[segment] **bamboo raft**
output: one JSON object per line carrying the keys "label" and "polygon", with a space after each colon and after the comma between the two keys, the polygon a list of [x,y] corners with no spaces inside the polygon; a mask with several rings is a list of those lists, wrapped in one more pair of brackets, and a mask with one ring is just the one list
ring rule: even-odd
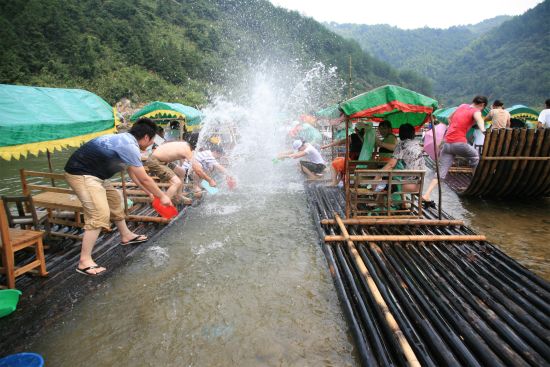
{"label": "bamboo raft", "polygon": [[343,191],[313,184],[307,187],[308,199],[326,258],[362,364],[366,366],[458,366],[546,366],[550,364],[550,284],[516,262],[459,221],[444,213],[444,218],[439,221],[436,208],[424,209],[422,219],[376,218],[344,219],[345,202]]}
{"label": "bamboo raft", "polygon": [[[479,164],[473,174],[471,169],[467,167],[452,167],[444,182],[460,195],[469,196],[498,197],[518,197],[522,198],[550,196],[550,129],[526,129],[495,129],[487,132]],[[434,169],[435,165],[431,159],[427,158],[429,167]]]}
{"label": "bamboo raft", "polygon": [[[4,355],[26,351],[28,346],[35,338],[39,337],[41,329],[53,324],[72,309],[75,303],[83,299],[105,284],[115,271],[143,251],[157,239],[166,229],[183,220],[187,212],[187,207],[179,206],[179,215],[167,224],[149,221],[145,222],[128,222],[128,227],[138,234],[148,235],[149,241],[145,244],[120,246],[119,231],[102,232],[96,243],[93,253],[94,259],[108,270],[105,275],[98,277],[87,277],[74,272],[79,260],[81,244],[70,238],[76,238],[83,232],[80,228],[59,226],[58,230],[65,231],[69,236],[56,244],[54,249],[45,252],[47,268],[49,276],[45,278],[29,276],[21,276],[16,279],[16,287],[24,293],[16,311],[7,317],[0,318],[0,328],[2,337],[0,337],[0,350]],[[150,205],[143,205],[132,213],[136,218],[143,217],[148,219],[157,216]]]}

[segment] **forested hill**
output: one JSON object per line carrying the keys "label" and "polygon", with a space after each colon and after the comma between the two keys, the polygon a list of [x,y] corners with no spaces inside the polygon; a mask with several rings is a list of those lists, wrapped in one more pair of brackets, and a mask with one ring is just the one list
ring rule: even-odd
{"label": "forested hill", "polygon": [[433,82],[435,98],[448,105],[469,101],[475,94],[485,94],[491,99],[497,98],[502,99],[509,105],[520,103],[532,106],[540,109],[550,90],[550,70],[547,65],[550,58],[550,24],[547,19],[550,12],[550,0],[547,0],[520,16],[494,18],[476,25],[455,27],[444,30],[426,28],[406,31],[386,26],[361,26],[325,24],[331,29],[342,35],[357,40],[364,49],[395,67],[408,68],[428,78]]}
{"label": "forested hill", "polygon": [[250,75],[250,70],[266,64],[280,69],[279,74],[286,77],[286,70],[307,69],[319,62],[337,67],[343,79],[347,81],[349,56],[352,56],[354,93],[386,83],[399,84],[430,95],[432,89],[428,80],[408,71],[401,72],[365,53],[355,41],[346,40],[330,31],[312,19],[277,7],[263,0],[11,0],[0,2],[0,83],[83,88],[94,92],[113,103],[125,96],[135,101],[163,100],[176,101],[191,105],[203,104],[209,95],[224,87],[236,85]]}
{"label": "forested hill", "polygon": [[411,30],[405,30],[385,24],[375,25],[324,23],[328,28],[348,39],[355,39],[364,50],[383,61],[387,62],[393,66],[399,68],[411,69],[434,80],[438,72],[458,54],[460,50],[467,46],[478,37],[489,30],[498,26],[512,17],[506,16],[499,16],[474,25],[451,27],[447,29],[423,28]]}
{"label": "forested hill", "polygon": [[438,94],[452,97],[451,102],[457,103],[469,99],[476,94],[485,94],[492,99],[496,98],[503,99],[508,105],[520,103],[542,109],[544,101],[550,97],[550,23],[548,19],[550,12],[550,0],[547,0],[520,16],[515,17],[477,39],[461,51],[446,68],[439,71],[436,86]]}

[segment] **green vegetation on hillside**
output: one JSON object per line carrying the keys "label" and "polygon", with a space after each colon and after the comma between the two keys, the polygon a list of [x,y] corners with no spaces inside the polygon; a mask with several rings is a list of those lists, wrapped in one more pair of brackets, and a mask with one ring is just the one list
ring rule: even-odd
{"label": "green vegetation on hillside", "polygon": [[412,70],[433,80],[440,69],[444,67],[460,49],[466,46],[475,38],[475,34],[465,27],[454,27],[444,30],[440,29],[424,28],[412,30],[404,30],[387,25],[372,25],[344,24],[330,23],[326,24],[330,29],[347,38],[356,40],[365,51],[397,68]]}
{"label": "green vegetation on hillside", "polygon": [[491,99],[503,99],[508,105],[521,104],[542,107],[542,102],[549,97],[550,83],[550,70],[546,65],[550,55],[550,25],[547,20],[550,13],[550,0],[547,0],[522,15],[514,17],[500,16],[487,20],[475,25],[452,27],[446,30],[426,28],[411,30],[403,30],[385,25],[374,26],[330,23],[325,25],[344,37],[357,40],[363,49],[395,67],[412,70],[418,74],[428,77],[433,84],[435,97],[446,105],[456,104],[469,101],[475,94],[485,94]]}
{"label": "green vegetation on hillside", "polygon": [[304,70],[319,62],[337,67],[342,78],[347,80],[349,56],[352,56],[354,91],[358,92],[387,83],[398,84],[428,94],[432,91],[428,80],[411,71],[401,72],[365,53],[356,42],[343,39],[313,20],[274,6],[266,0],[99,0],[13,0],[0,2],[0,38],[3,52],[0,56],[0,82],[4,83],[88,89],[112,103],[125,97],[134,101],[167,100],[192,105],[205,103],[209,95],[226,86],[236,85],[259,63],[278,63],[280,67],[294,63]]}
{"label": "green vegetation on hillside", "polygon": [[449,102],[454,103],[471,99],[474,94],[485,94],[491,99],[503,99],[508,105],[519,104],[542,107],[543,101],[550,97],[550,69],[547,64],[550,57],[550,24],[547,19],[550,12],[550,0],[547,0],[520,16],[515,17],[477,39],[461,51],[445,69],[440,71],[436,88],[438,95],[449,95]]}

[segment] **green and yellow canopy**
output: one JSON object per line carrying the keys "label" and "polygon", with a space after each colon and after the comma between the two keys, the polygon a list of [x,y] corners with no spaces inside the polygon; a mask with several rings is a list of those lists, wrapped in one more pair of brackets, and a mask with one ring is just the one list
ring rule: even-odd
{"label": "green and yellow canopy", "polygon": [[532,128],[536,128],[538,123],[538,119],[539,111],[533,109],[523,105],[514,105],[506,109],[510,114],[512,119],[518,119],[523,121],[528,124]]}
{"label": "green and yellow canopy", "polygon": [[192,130],[199,125],[203,118],[203,114],[197,109],[177,103],[172,103],[156,101],[145,106],[131,116],[130,120],[135,121],[140,118],[145,117],[157,120],[161,118],[163,123],[167,123],[171,120],[185,118],[185,124]]}
{"label": "green and yellow canopy", "polygon": [[340,104],[340,108],[348,118],[366,118],[375,121],[387,120],[391,122],[392,128],[397,129],[403,124],[408,123],[414,126],[419,126],[428,121],[433,111],[437,109],[438,105],[437,101],[421,94],[398,86],[390,85],[386,85],[354,97]]}
{"label": "green and yellow canopy", "polygon": [[24,158],[30,153],[36,155],[41,152],[59,150],[72,146],[76,147],[89,140],[98,136],[114,132],[117,121],[116,112],[108,103],[98,96],[85,90],[75,89],[47,88],[0,84],[0,157],[6,160]]}

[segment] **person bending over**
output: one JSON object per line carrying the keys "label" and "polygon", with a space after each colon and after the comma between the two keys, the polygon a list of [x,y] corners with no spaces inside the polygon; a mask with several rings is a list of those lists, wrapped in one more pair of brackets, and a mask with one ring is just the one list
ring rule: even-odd
{"label": "person bending over", "polygon": [[[206,175],[214,174],[217,172],[224,175],[230,188],[234,187],[235,183],[235,179],[228,171],[224,166],[219,163],[219,159],[225,154],[223,148],[217,145],[212,145],[209,150],[195,151],[194,158],[199,164]],[[199,184],[201,183],[199,178],[205,178],[211,187],[218,186],[215,180],[207,176],[208,178],[204,177],[192,167],[191,172],[195,186],[195,191],[200,190]]]}
{"label": "person bending over", "polygon": [[152,178],[147,175],[140,158],[140,149],[144,150],[153,143],[157,128],[154,122],[149,119],[141,118],[135,123],[128,133],[103,135],[88,142],[75,151],[68,160],[64,168],[66,181],[75,192],[82,204],[85,224],[80,259],[76,271],[85,275],[96,276],[105,272],[106,268],[100,266],[92,259],[92,251],[102,228],[110,230],[110,218],[114,221],[120,233],[122,245],[134,244],[147,241],[147,237],[133,233],[126,225],[124,212],[120,194],[112,185],[109,179],[116,173],[122,171],[126,166],[131,179],[146,192],[160,198],[161,203],[165,205],[172,205],[171,200],[165,193],[161,191]]}
{"label": "person bending over", "polygon": [[300,160],[300,167],[303,173],[311,180],[319,179],[326,167],[326,163],[317,149],[310,144],[298,139],[293,142],[293,147],[294,151],[279,154],[279,159],[288,158],[298,159],[303,157],[307,158],[304,160]]}
{"label": "person bending over", "polygon": [[143,164],[149,168],[150,174],[159,177],[164,182],[168,182],[171,184],[166,193],[173,200],[177,202],[182,202],[186,204],[191,204],[192,200],[183,195],[182,191],[183,187],[183,180],[177,173],[177,166],[176,161],[182,161],[187,160],[198,176],[212,183],[212,179],[203,171],[201,166],[197,160],[193,158],[193,152],[190,147],[189,143],[181,141],[174,141],[165,143],[158,146]]}

